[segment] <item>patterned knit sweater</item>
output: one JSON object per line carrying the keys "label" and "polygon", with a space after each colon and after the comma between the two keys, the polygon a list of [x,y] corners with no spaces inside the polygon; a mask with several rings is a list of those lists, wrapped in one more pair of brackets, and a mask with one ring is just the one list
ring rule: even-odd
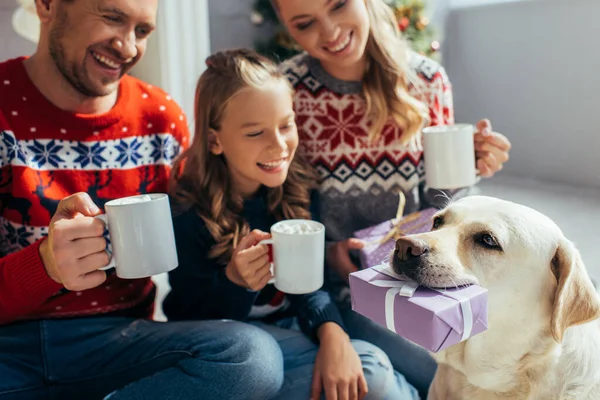
{"label": "patterned knit sweater", "polygon": [[[399,139],[403,132],[396,124],[390,122],[384,127],[380,140],[374,143],[369,142],[368,120],[366,116],[366,104],[361,94],[362,83],[358,81],[344,81],[334,78],[325,71],[317,60],[304,53],[284,62],[281,67],[296,90],[294,104],[300,138],[299,152],[317,168],[322,179],[321,192],[321,217],[327,229],[328,239],[336,241],[352,237],[354,231],[377,224],[395,217],[399,199],[398,192],[402,190],[407,200],[405,213],[414,212],[432,203],[438,196],[424,188],[424,166],[422,149],[412,151],[401,145]],[[412,52],[410,64],[415,76],[424,84],[410,87],[410,93],[428,106],[432,125],[453,124],[453,109],[451,87],[447,76],[442,66],[427,58]]]}
{"label": "patterned knit sweater", "polygon": [[87,192],[101,209],[107,201],[119,197],[149,192],[164,192],[172,161],[189,139],[185,116],[173,100],[163,91],[128,76],[121,79],[118,101],[110,112],[100,115],[85,115],[66,112],[51,104],[38,90],[29,78],[23,64],[24,58],[0,62],[0,191],[0,325],[26,319],[57,318],[112,313],[137,317],[149,317],[152,311],[155,289],[150,279],[123,280],[110,273],[104,285],[81,292],[69,292],[49,278],[41,261],[38,249],[42,238],[47,237],[49,220],[55,212],[60,199],[77,192]]}

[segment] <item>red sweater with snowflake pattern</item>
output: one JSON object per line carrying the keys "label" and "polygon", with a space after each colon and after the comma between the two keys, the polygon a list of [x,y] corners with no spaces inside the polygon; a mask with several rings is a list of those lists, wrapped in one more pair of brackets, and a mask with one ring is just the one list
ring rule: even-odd
{"label": "red sweater with snowflake pattern", "polygon": [[[320,191],[321,219],[325,226],[328,239],[334,241],[343,240],[353,236],[354,232],[396,217],[398,206],[398,192],[402,191],[406,199],[405,215],[430,206],[439,206],[444,199],[440,191],[426,188],[423,149],[404,146],[400,140],[404,130],[391,120],[380,131],[380,139],[372,143],[368,140],[371,126],[366,110],[361,81],[342,81],[328,74],[319,61],[306,54],[302,53],[282,63],[281,68],[295,89],[294,106],[300,140],[298,150],[320,173],[321,181]],[[436,62],[411,51],[408,58],[411,83],[408,89],[410,94],[428,107],[431,125],[443,125],[455,123],[451,84],[443,67]]]}
{"label": "red sweater with snowflake pattern", "polygon": [[129,76],[122,77],[117,103],[109,112],[99,115],[74,114],[57,108],[42,95],[29,78],[23,64],[24,57],[0,63],[0,325],[20,320],[114,314],[136,317],[150,317],[153,309],[155,289],[151,279],[123,280],[110,273],[105,283],[98,287],[80,292],[70,292],[48,277],[39,254],[39,245],[47,234],[50,220],[61,198],[79,192],[87,192],[101,209],[107,201],[118,197],[151,192],[164,192],[173,159],[188,144],[189,134],[185,117],[178,105],[163,91]]}

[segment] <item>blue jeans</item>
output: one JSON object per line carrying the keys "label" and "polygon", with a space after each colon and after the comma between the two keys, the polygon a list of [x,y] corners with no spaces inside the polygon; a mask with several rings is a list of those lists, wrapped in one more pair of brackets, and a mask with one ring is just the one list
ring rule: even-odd
{"label": "blue jeans", "polygon": [[340,311],[346,327],[351,338],[368,341],[379,347],[389,358],[394,368],[405,377],[407,381],[417,389],[422,399],[426,399],[428,390],[437,369],[437,364],[427,351],[361,315],[346,307],[340,307]]}
{"label": "blue jeans", "polygon": [[268,399],[277,393],[283,383],[283,361],[279,347],[275,340],[262,330],[251,325],[229,321],[172,322],[166,323],[120,318],[97,317],[65,320],[48,320],[19,323],[0,327],[0,400],[59,399],[100,399],[112,392],[111,400],[192,399]]}
{"label": "blue jeans", "polygon": [[[281,400],[309,400],[314,364],[318,349],[318,345],[314,343],[298,329],[294,319],[286,319],[277,323],[278,326],[259,323],[253,323],[269,333],[278,343],[283,355],[285,374],[283,387],[274,399]],[[368,394],[366,399],[379,400],[418,400],[419,397],[415,388],[408,384],[403,376],[394,370],[387,356],[377,347],[364,341],[353,340],[352,343],[361,360],[368,387]],[[325,399],[324,392],[321,399]]]}

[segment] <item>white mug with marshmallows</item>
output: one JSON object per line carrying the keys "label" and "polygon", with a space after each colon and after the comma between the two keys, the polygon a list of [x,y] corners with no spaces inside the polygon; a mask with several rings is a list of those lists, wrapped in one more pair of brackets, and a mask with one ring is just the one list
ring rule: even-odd
{"label": "white mug with marshmallows", "polygon": [[311,220],[293,219],[280,221],[272,226],[270,230],[272,237],[259,243],[272,245],[273,251],[274,286],[282,292],[290,294],[305,294],[313,292],[323,287],[324,274],[325,228],[323,224]]}
{"label": "white mug with marshmallows", "polygon": [[158,193],[126,197],[109,201],[105,205],[105,213],[95,217],[104,222],[106,227],[104,234],[107,244],[106,250],[110,257],[110,263],[101,270],[115,268],[118,277],[128,279],[144,278],[170,271],[178,266],[178,262],[168,194]]}
{"label": "white mug with marshmallows", "polygon": [[474,142],[475,127],[470,124],[455,124],[457,125],[434,126],[423,129],[424,160],[426,185],[430,188],[439,189],[458,189],[472,186],[477,183],[479,175],[476,165]]}

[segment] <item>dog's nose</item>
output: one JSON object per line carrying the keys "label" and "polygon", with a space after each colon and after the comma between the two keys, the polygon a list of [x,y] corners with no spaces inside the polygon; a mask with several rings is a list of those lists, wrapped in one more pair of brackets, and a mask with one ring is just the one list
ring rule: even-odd
{"label": "dog's nose", "polygon": [[417,258],[429,252],[429,248],[426,242],[421,239],[417,238],[405,237],[400,237],[396,242],[396,248],[397,256],[400,261],[408,261],[412,259]]}

